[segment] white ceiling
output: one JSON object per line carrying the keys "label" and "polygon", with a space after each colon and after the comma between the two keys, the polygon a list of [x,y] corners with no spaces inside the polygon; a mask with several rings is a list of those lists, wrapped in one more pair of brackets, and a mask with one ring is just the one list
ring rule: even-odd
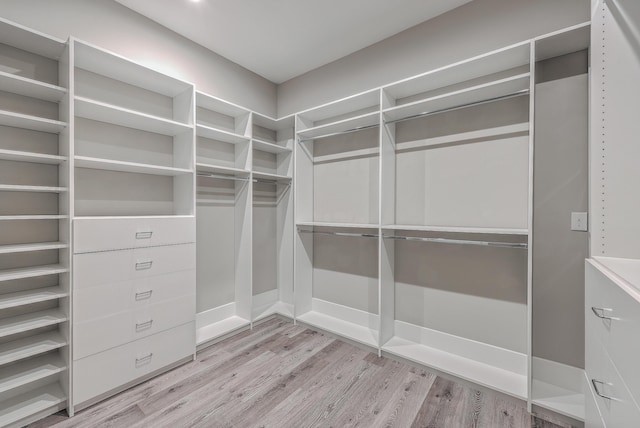
{"label": "white ceiling", "polygon": [[347,55],[473,0],[199,0],[115,0],[125,6],[192,40],[275,83],[280,83]]}

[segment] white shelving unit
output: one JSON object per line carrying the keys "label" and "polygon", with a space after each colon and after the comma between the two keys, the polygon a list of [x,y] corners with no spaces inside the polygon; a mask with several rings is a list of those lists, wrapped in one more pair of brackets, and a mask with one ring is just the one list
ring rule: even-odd
{"label": "white shelving unit", "polygon": [[0,18],[0,66],[6,66],[0,74],[0,198],[0,316],[0,426],[23,425],[67,407],[70,392],[68,339],[69,333],[70,303],[69,257],[70,235],[69,127],[69,98],[68,94],[69,52],[65,42],[28,29]]}

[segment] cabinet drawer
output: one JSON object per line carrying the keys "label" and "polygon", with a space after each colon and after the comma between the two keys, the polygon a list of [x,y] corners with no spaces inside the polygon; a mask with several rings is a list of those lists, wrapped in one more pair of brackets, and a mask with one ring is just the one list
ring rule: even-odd
{"label": "cabinet drawer", "polygon": [[106,252],[78,254],[74,255],[73,279],[75,289],[80,289],[137,279],[147,278],[172,272],[195,269],[196,261],[195,244],[186,244],[157,247],[143,248]]}
{"label": "cabinet drawer", "polygon": [[97,397],[119,387],[189,356],[195,352],[195,328],[194,323],[190,323],[148,337],[74,362],[73,391],[73,401],[74,405],[80,404]]}
{"label": "cabinet drawer", "polygon": [[193,217],[180,217],[176,218],[93,218],[74,220],[74,253],[82,253],[104,251],[141,247],[145,247],[196,242],[195,221]]}
{"label": "cabinet drawer", "polygon": [[137,310],[168,300],[195,293],[196,270],[192,269],[144,278],[75,289],[73,294],[74,302],[73,309],[74,323],[78,323],[108,316],[115,313]]}
{"label": "cabinet drawer", "polygon": [[73,347],[75,360],[146,337],[165,330],[193,321],[195,317],[195,294],[190,294],[175,299],[169,300],[135,310],[125,312],[113,313],[106,317],[78,323],[74,323],[74,336]]}
{"label": "cabinet drawer", "polygon": [[586,302],[586,331],[592,331],[596,338],[602,345],[606,349],[617,369],[624,378],[626,384],[636,401],[640,403],[640,372],[637,368],[640,357],[640,341],[637,336],[640,331],[640,303],[630,296],[595,266],[588,263],[587,265],[585,298]]}

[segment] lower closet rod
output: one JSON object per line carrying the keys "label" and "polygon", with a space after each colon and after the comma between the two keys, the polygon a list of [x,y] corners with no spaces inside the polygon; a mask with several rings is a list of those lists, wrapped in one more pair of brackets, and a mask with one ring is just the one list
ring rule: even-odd
{"label": "lower closet rod", "polygon": [[237,177],[226,175],[219,174],[203,173],[198,172],[197,175],[199,177],[222,179],[236,181],[250,181],[250,179],[249,178]]}
{"label": "lower closet rod", "polygon": [[297,230],[301,233],[307,233],[327,235],[337,236],[352,237],[363,237],[376,238],[381,235],[375,234],[357,233],[339,232],[323,231],[319,231],[304,229],[299,229]]}
{"label": "lower closet rod", "polygon": [[408,236],[399,236],[383,235],[383,238],[387,239],[404,240],[410,241],[431,242],[436,243],[457,244],[468,245],[487,246],[507,248],[528,249],[528,243],[495,242],[471,240],[466,240],[443,238],[416,237]]}

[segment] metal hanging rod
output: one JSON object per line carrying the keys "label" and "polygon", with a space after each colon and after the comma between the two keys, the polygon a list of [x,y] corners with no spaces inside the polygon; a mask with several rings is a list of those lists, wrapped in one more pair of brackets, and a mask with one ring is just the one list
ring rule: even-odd
{"label": "metal hanging rod", "polygon": [[299,139],[298,141],[299,143],[321,139],[355,132],[367,129],[379,127],[379,124],[374,124],[372,125],[367,125],[359,127],[349,129],[344,131],[340,131],[332,133],[326,134],[311,138]]}
{"label": "metal hanging rod", "polygon": [[197,172],[197,176],[200,177],[209,178],[222,179],[236,181],[250,181],[250,180],[247,176],[247,178],[231,176],[227,175],[209,173]]}
{"label": "metal hanging rod", "polygon": [[281,181],[274,179],[273,180],[267,179],[257,178],[253,178],[252,181],[255,182],[273,184],[279,184],[287,186],[288,186],[292,185],[290,181]]}
{"label": "metal hanging rod", "polygon": [[372,234],[362,233],[339,232],[325,231],[320,231],[298,228],[299,233],[308,233],[326,235],[338,236],[347,237],[362,237],[373,238],[377,238],[381,235],[370,233]]}
{"label": "metal hanging rod", "polygon": [[506,248],[527,249],[529,244],[525,243],[497,242],[484,241],[443,238],[416,237],[412,236],[401,236],[383,235],[382,237],[386,239],[405,240],[409,241],[430,242],[434,243],[457,244],[467,245],[486,246]]}
{"label": "metal hanging rod", "polygon": [[529,94],[529,89],[524,89],[519,91],[504,95],[488,99],[468,103],[446,108],[437,110],[424,112],[398,119],[391,120],[387,121],[385,119],[385,124],[391,124],[400,122],[419,118],[437,114],[456,110],[484,104],[506,99],[513,98]]}

